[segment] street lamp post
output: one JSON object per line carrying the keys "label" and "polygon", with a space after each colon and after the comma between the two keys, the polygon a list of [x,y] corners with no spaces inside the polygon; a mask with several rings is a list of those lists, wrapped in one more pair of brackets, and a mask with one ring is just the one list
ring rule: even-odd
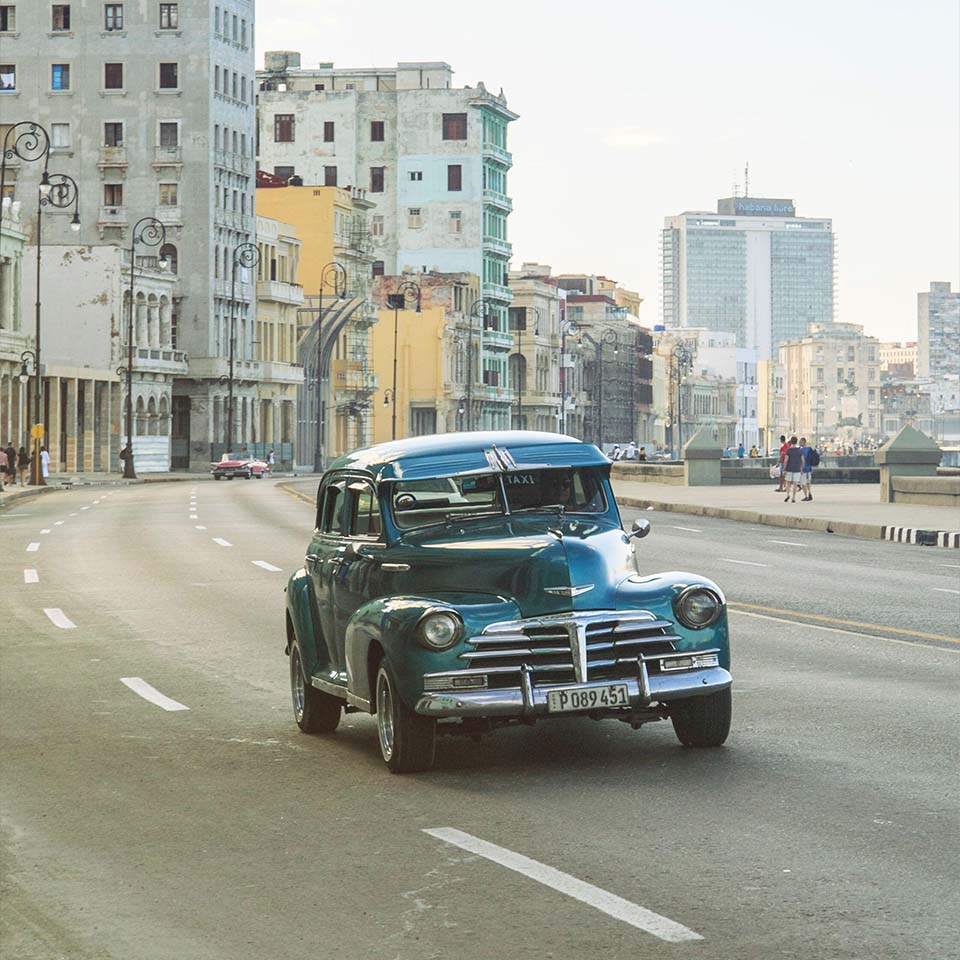
{"label": "street lamp post", "polygon": [[317,414],[314,461],[314,473],[323,473],[323,466],[325,431],[325,405],[322,386],[323,356],[322,343],[323,299],[324,288],[331,279],[334,298],[346,299],[348,274],[344,266],[334,261],[328,263],[321,269],[318,302],[317,346],[316,367],[316,386]]}
{"label": "street lamp post", "polygon": [[28,407],[27,388],[31,375],[28,366],[28,362],[36,369],[36,354],[30,350],[24,350],[21,354],[21,371],[19,375],[22,397],[19,406],[18,416],[22,418],[20,424],[22,446],[26,448],[29,444],[29,439],[26,434],[25,428],[28,417]]}
{"label": "street lamp post", "polygon": [[483,298],[479,298],[471,305],[467,358],[466,411],[468,432],[474,428],[473,381],[473,346],[474,332],[473,327],[474,319],[481,316],[486,319],[487,302]]}
{"label": "street lamp post", "polygon": [[603,446],[603,349],[605,345],[610,344],[614,345],[614,356],[619,353],[618,337],[616,331],[608,329],[603,332],[597,340],[586,333],[587,339],[593,344],[596,354],[596,360],[597,434],[597,446],[602,452]]}
{"label": "street lamp post", "polygon": [[[560,323],[561,341],[560,393],[561,404],[560,425],[560,434],[566,434],[566,419],[567,381],[566,354],[566,337],[578,335],[578,329],[576,323],[571,320],[565,320]],[[582,335],[579,340],[582,344]]]}
{"label": "street lamp post", "polygon": [[258,266],[260,258],[259,248],[252,242],[244,242],[234,247],[232,258],[230,311],[228,392],[228,403],[226,440],[227,453],[231,452],[233,447],[234,399],[236,336],[236,303],[235,292],[238,266],[247,269]]}
{"label": "street lamp post", "polygon": [[420,286],[413,281],[404,281],[398,285],[397,292],[387,295],[388,305],[394,309],[393,377],[391,394],[392,402],[392,416],[391,439],[396,440],[397,396],[398,332],[398,315],[400,309],[404,309],[407,301],[416,303],[416,312],[421,314],[421,302],[422,292]]}
{"label": "street lamp post", "polygon": [[681,387],[683,371],[691,366],[693,361],[693,354],[684,342],[677,342],[671,350],[671,374],[676,380],[676,415],[674,419],[677,439],[677,459],[682,458],[682,394]]}
{"label": "street lamp post", "polygon": [[534,338],[538,334],[540,313],[538,307],[525,307],[522,324],[518,324],[517,333],[517,350],[519,359],[517,365],[517,430],[523,430],[523,412],[522,405],[526,374],[526,367],[522,349],[522,335],[527,327],[527,314],[532,310],[535,318],[534,329]]}
{"label": "street lamp post", "polygon": [[[156,217],[144,217],[136,222],[132,231],[129,252],[130,281],[127,332],[126,399],[126,445],[123,455],[123,475],[125,479],[136,479],[132,442],[133,430],[133,410],[132,391],[134,327],[134,287],[136,270],[135,249],[138,242],[153,247],[164,244],[166,236],[164,226]],[[166,264],[161,258],[160,263],[162,269]]]}

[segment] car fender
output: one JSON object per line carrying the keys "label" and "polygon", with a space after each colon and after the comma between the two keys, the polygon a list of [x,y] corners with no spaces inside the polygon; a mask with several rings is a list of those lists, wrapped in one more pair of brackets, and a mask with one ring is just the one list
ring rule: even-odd
{"label": "car fender", "polygon": [[[316,613],[317,608],[311,578],[304,568],[300,568],[291,576],[286,589],[286,609],[293,627],[294,636],[300,648],[305,670],[313,674],[326,659],[326,647],[320,635]],[[288,636],[285,651],[289,655],[290,641]]]}
{"label": "car fender", "polygon": [[[466,665],[458,657],[466,649],[465,638],[478,634],[490,623],[513,620],[521,617],[518,604],[498,596],[466,593],[439,593],[434,596],[397,596],[380,598],[363,605],[350,620],[345,631],[345,655],[349,690],[358,705],[370,704],[372,712],[375,665],[381,651],[393,667],[402,700],[411,708],[422,692],[423,673],[461,669]],[[464,622],[464,637],[446,651],[427,650],[416,638],[416,627],[424,613],[434,608],[447,608],[457,613]]]}

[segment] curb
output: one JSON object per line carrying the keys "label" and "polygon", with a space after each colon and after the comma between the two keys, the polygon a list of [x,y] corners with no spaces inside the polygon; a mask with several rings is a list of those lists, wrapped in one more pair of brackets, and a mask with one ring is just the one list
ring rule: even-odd
{"label": "curb", "polygon": [[[954,548],[960,548],[960,533],[951,533],[943,531],[917,531],[910,528],[890,527],[878,524],[834,520],[816,517],[788,516],[736,508],[716,507],[704,505],[656,501],[632,497],[616,497],[618,503],[637,508],[730,520],[789,529],[816,531],[867,540],[889,540],[898,542]],[[915,534],[928,534],[910,539],[888,535],[887,531],[902,531],[906,529]]]}

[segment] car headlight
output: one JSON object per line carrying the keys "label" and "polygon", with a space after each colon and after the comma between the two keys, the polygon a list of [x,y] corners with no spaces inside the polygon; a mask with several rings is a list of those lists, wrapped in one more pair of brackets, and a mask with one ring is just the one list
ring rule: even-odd
{"label": "car headlight", "polygon": [[685,588],[674,600],[673,605],[675,614],[679,622],[685,627],[696,630],[705,628],[715,622],[721,612],[723,605],[721,598],[712,590],[702,586],[696,585]]}
{"label": "car headlight", "polygon": [[454,645],[461,638],[463,631],[463,623],[459,616],[452,611],[444,610],[429,610],[421,618],[417,627],[417,640],[425,647],[432,650],[444,650]]}

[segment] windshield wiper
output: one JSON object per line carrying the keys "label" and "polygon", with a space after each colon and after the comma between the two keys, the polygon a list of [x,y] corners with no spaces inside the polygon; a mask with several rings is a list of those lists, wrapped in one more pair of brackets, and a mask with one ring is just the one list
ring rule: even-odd
{"label": "windshield wiper", "polygon": [[506,515],[501,511],[485,511],[487,512],[472,513],[468,514],[448,513],[445,516],[445,522],[448,527],[456,522],[493,517],[501,517]]}
{"label": "windshield wiper", "polygon": [[566,510],[566,505],[557,503],[555,504],[545,504],[534,506],[523,507],[512,511],[515,514],[538,511],[556,511],[561,519],[563,518]]}

